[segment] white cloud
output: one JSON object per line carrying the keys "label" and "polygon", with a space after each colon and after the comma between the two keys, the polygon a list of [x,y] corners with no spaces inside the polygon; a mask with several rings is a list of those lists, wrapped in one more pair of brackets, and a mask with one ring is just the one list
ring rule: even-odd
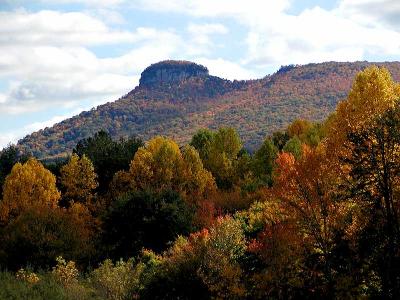
{"label": "white cloud", "polygon": [[[126,0],[39,0],[39,2],[49,5],[71,4],[79,4],[92,7],[112,7],[120,5],[128,1]],[[10,2],[13,1],[25,2],[28,0],[5,0]]]}
{"label": "white cloud", "polygon": [[122,25],[127,23],[127,22],[123,16],[119,11],[115,9],[105,8],[99,7],[101,8],[96,8],[85,11],[85,13],[86,13],[94,17],[99,18],[105,22],[107,24],[115,24]]}
{"label": "white cloud", "polygon": [[104,72],[106,70],[121,73],[127,73],[131,72],[138,74],[151,64],[163,60],[172,58],[180,53],[185,53],[186,42],[185,44],[181,37],[171,32],[146,29],[153,32],[154,38],[142,46],[133,49],[127,53],[118,57],[112,58],[106,58],[101,61],[102,65],[101,67]]}
{"label": "white cloud", "polygon": [[[104,63],[104,59],[97,58],[93,53],[84,48],[40,47],[12,47],[13,58],[6,67],[1,68],[0,75],[5,78],[11,77],[16,78],[9,84],[8,88],[3,94],[0,103],[0,113],[16,114],[41,110],[53,107],[63,107],[69,103],[73,103],[85,100],[94,100],[98,98],[110,101],[109,97],[126,92],[134,87],[133,74],[118,72],[118,67],[113,68]],[[5,50],[0,47],[0,54]]]}
{"label": "white cloud", "polygon": [[7,99],[6,100],[7,96],[5,94],[1,93],[0,94],[0,104],[3,103],[5,103]]}
{"label": "white cloud", "polygon": [[7,133],[2,133],[0,136],[0,150],[1,150],[10,144],[16,143],[16,142],[21,135],[20,136],[17,134],[13,132],[5,132]]}
{"label": "white cloud", "polygon": [[340,61],[348,61],[361,60],[368,56],[380,54],[385,55],[400,55],[400,33],[390,29],[379,26],[361,24],[342,14],[340,10],[328,11],[317,7],[312,9],[307,9],[297,16],[282,14],[272,22],[259,22],[256,26],[251,26],[247,38],[248,48],[247,63],[261,65],[297,63],[321,62],[333,60]]}
{"label": "white cloud", "polygon": [[44,46],[73,46],[96,45],[128,43],[133,43],[145,40],[152,37],[148,31],[139,28],[136,32],[123,31],[110,29],[105,23],[94,17],[80,12],[73,12],[65,13],[54,11],[40,11],[36,13],[31,13],[24,11],[15,11],[13,12],[0,12],[0,42],[0,46],[22,44],[25,46],[30,44]]}
{"label": "white cloud", "polygon": [[106,7],[119,5],[128,1],[124,0],[43,0],[41,1],[46,3],[61,4],[69,4],[74,3],[86,5],[91,6],[101,6]]}
{"label": "white cloud", "polygon": [[140,0],[135,2],[141,4],[136,7],[161,12],[170,12],[181,13],[193,16],[213,18],[220,17],[233,19],[247,28],[247,53],[243,58],[242,63],[253,69],[277,66],[281,64],[319,62],[330,60],[350,61],[361,60],[374,55],[400,55],[400,37],[399,33],[400,13],[400,2],[396,0],[341,0],[333,10],[326,10],[317,6],[305,10],[297,15],[292,15],[287,12],[291,1],[286,0],[276,1],[248,0],[223,0],[219,1],[207,0],[202,1],[188,0],[173,0],[169,1],[153,0]]}
{"label": "white cloud", "polygon": [[183,13],[201,17],[232,17],[246,23],[250,23],[254,20],[264,18],[266,19],[289,8],[290,4],[290,0],[276,0],[272,1],[258,0],[249,0],[245,1],[241,0],[200,0],[171,0],[167,1],[159,0],[137,0],[132,2],[134,2],[137,8],[161,12],[170,12]]}
{"label": "white cloud", "polygon": [[210,34],[227,34],[229,30],[222,24],[211,23],[203,24],[195,24],[191,23],[188,27],[188,31],[193,34],[209,35]]}
{"label": "white cloud", "polygon": [[30,124],[26,126],[24,126],[24,131],[31,132],[35,131],[48,127],[52,126],[57,123],[60,122],[65,119],[72,116],[72,115],[76,113],[80,113],[74,110],[73,114],[64,115],[55,116],[50,119],[43,122],[35,122]]}
{"label": "white cloud", "polygon": [[223,46],[216,43],[213,39],[213,35],[226,35],[229,31],[227,27],[221,24],[215,23],[198,24],[190,23],[187,28],[187,30],[191,37],[188,43],[185,44],[187,54],[195,56],[200,55],[210,54],[215,47]]}
{"label": "white cloud", "polygon": [[[43,110],[53,107],[63,108],[78,105],[82,101],[90,101],[94,104],[115,100],[135,87],[138,82],[138,76],[143,69],[156,61],[169,58],[177,53],[177,49],[183,49],[181,38],[172,32],[142,27],[136,28],[133,32],[112,30],[97,18],[80,13],[63,13],[51,11],[32,13],[18,11],[0,13],[0,23],[6,24],[0,28],[0,79],[9,80],[9,87],[0,93],[0,114],[18,114]],[[93,53],[88,46],[94,44],[104,45],[111,43],[130,43],[126,54],[111,58],[100,58]]]}
{"label": "white cloud", "polygon": [[339,5],[338,9],[341,13],[347,17],[355,19],[367,25],[372,23],[375,24],[379,24],[388,25],[394,30],[400,31],[399,24],[400,26],[400,1],[396,0],[342,0]]}
{"label": "white cloud", "polygon": [[198,58],[193,60],[194,61],[205,66],[209,69],[210,75],[218,76],[227,79],[231,80],[238,79],[236,80],[256,78],[256,74],[250,71],[244,67],[237,63],[222,59],[223,58],[213,59],[202,58]]}

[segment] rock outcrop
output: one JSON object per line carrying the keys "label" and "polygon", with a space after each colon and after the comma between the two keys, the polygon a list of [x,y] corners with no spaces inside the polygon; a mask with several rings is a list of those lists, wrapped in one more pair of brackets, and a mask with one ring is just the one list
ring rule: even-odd
{"label": "rock outcrop", "polygon": [[169,84],[183,81],[189,78],[194,77],[206,77],[210,75],[207,68],[201,65],[192,62],[184,61],[174,61],[170,60],[156,63],[148,67],[142,72],[140,80],[140,86],[145,87],[149,87],[158,85]]}

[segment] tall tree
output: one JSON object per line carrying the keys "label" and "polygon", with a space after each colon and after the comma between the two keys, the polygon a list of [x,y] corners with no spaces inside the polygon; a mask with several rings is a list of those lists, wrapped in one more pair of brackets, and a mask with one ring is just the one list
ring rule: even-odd
{"label": "tall tree", "polygon": [[19,216],[9,222],[4,229],[0,238],[0,259],[4,264],[3,266],[14,270],[28,265],[40,268],[46,267],[53,264],[56,257],[60,255],[69,259],[77,260],[84,265],[88,264],[88,260],[93,253],[93,231],[90,224],[91,216],[87,211],[74,206],[67,210],[63,208],[42,206],[40,207],[34,206],[25,209]]}
{"label": "tall tree", "polygon": [[[397,299],[400,295],[400,279],[397,274],[400,267],[400,230],[399,226],[400,200],[400,107],[398,102],[395,107],[387,111],[381,116],[375,120],[374,125],[357,132],[353,132],[348,135],[348,141],[351,155],[342,158],[343,163],[350,171],[346,186],[349,192],[347,196],[354,200],[361,208],[365,228],[374,229],[375,233],[365,235],[369,242],[376,245],[377,256],[375,253],[373,259],[381,277],[384,293],[384,297]],[[358,231],[363,232],[362,225]],[[374,236],[380,239],[374,241]]]}
{"label": "tall tree", "polygon": [[334,282],[334,267],[332,261],[332,252],[335,246],[335,241],[336,233],[342,231],[346,228],[345,218],[347,215],[347,205],[337,200],[337,176],[326,162],[326,155],[322,149],[312,149],[305,145],[301,158],[295,160],[293,155],[284,152],[279,155],[277,159],[276,183],[273,189],[274,193],[282,202],[291,216],[295,219],[299,227],[299,231],[304,233],[304,242],[308,245],[311,250],[311,255],[319,257],[319,260],[322,265],[323,280],[327,283],[328,289],[332,290]]}
{"label": "tall tree", "polygon": [[270,139],[266,139],[262,145],[257,151],[254,155],[252,163],[252,168],[254,175],[260,179],[262,183],[268,185],[272,185],[272,173],[274,165],[278,150]]}
{"label": "tall tree", "polygon": [[201,158],[203,162],[207,160],[209,155],[210,147],[211,144],[215,136],[214,132],[208,129],[199,129],[192,138],[190,144],[192,146],[198,151]]}
{"label": "tall tree", "polygon": [[334,114],[329,121],[327,144],[328,150],[328,154],[334,158],[336,157],[349,155],[349,149],[346,145],[347,141],[347,137],[349,133],[361,130],[367,126],[388,109],[393,108],[397,100],[400,96],[400,85],[394,82],[388,70],[374,66],[368,68],[357,74],[354,83],[346,100],[339,103]]}
{"label": "tall tree", "polygon": [[215,182],[213,177],[211,173],[204,168],[201,160],[199,154],[194,147],[187,145],[183,147],[182,152],[183,165],[184,165],[182,177],[184,190],[186,194],[191,194],[191,196],[196,198],[198,197],[207,196],[210,192],[215,190]]}
{"label": "tall tree", "polygon": [[210,147],[208,158],[205,162],[206,168],[211,171],[216,180],[218,187],[229,189],[233,186],[236,177],[235,170],[235,164],[239,153],[242,148],[242,143],[236,130],[232,128],[220,128],[216,133]]}
{"label": "tall tree", "polygon": [[278,132],[274,132],[272,136],[272,140],[274,144],[278,149],[280,151],[282,150],[284,146],[290,138],[287,132],[286,132],[276,131]]}
{"label": "tall tree", "polygon": [[87,204],[92,201],[94,191],[98,185],[97,180],[97,176],[94,170],[92,162],[84,155],[80,158],[77,154],[73,154],[70,159],[68,163],[61,168],[61,183],[65,190],[63,196],[67,202],[73,201],[82,203]]}

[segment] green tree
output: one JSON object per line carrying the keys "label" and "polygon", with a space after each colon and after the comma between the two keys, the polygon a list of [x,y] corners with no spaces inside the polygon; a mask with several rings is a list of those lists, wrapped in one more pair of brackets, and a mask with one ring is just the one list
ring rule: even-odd
{"label": "green tree", "polygon": [[191,194],[191,196],[197,198],[197,197],[201,198],[208,195],[211,192],[215,190],[215,182],[213,177],[211,173],[204,168],[201,160],[199,154],[194,147],[187,145],[182,148],[183,170],[182,178],[183,184],[182,182],[183,189],[186,194]]}
{"label": "green tree", "polygon": [[139,149],[132,160],[129,171],[132,178],[132,188],[138,190],[144,190],[150,188],[157,190],[170,189],[178,190],[182,179],[182,174],[183,166],[181,153],[178,145],[172,140],[162,137],[156,137],[149,141],[146,146]]}
{"label": "green tree", "polygon": [[207,160],[209,155],[210,147],[211,144],[215,136],[214,132],[208,129],[201,129],[196,132],[196,133],[192,138],[190,144],[192,146],[198,151],[201,158],[203,162]]}
{"label": "green tree", "polygon": [[246,248],[246,241],[240,221],[228,216],[227,217],[219,218],[214,226],[210,228],[209,235],[209,239],[207,242],[201,269],[199,271],[200,276],[206,284],[213,298],[222,299],[240,299],[245,296],[246,290],[243,281],[243,274],[239,262],[243,258]]}
{"label": "green tree", "polygon": [[302,151],[302,144],[300,140],[297,136],[295,136],[288,141],[283,148],[283,151],[289,153],[293,154],[293,156],[297,159],[301,157]]}
{"label": "green tree", "polygon": [[202,231],[191,234],[188,238],[179,237],[169,249],[163,253],[157,271],[148,278],[141,295],[141,299],[243,299],[245,295],[245,288],[242,282],[242,274],[239,262],[243,257],[246,247],[246,242],[240,222],[228,216],[223,218],[219,218],[210,230],[204,229]]}
{"label": "green tree", "polygon": [[114,264],[111,259],[107,259],[101,263],[99,267],[91,272],[90,277],[91,282],[96,289],[97,293],[105,299],[116,300],[132,299],[132,295],[135,289],[139,284],[138,279],[139,281],[138,275],[140,275],[140,269],[134,267],[133,259],[130,259],[125,262],[121,259]]}
{"label": "green tree", "polygon": [[274,164],[278,151],[274,144],[270,139],[266,139],[262,145],[253,156],[252,167],[254,174],[263,184],[270,185],[272,184],[272,173],[274,166]]}
{"label": "green tree", "polygon": [[232,128],[220,128],[216,133],[210,147],[208,158],[205,162],[206,168],[211,171],[216,180],[218,187],[228,189],[232,187],[236,179],[235,168],[239,152],[242,148],[242,143],[236,130]]}
{"label": "green tree", "polygon": [[326,135],[326,128],[322,125],[318,123],[314,123],[311,128],[310,128],[305,132],[301,138],[303,142],[310,146],[316,147],[322,140]]}

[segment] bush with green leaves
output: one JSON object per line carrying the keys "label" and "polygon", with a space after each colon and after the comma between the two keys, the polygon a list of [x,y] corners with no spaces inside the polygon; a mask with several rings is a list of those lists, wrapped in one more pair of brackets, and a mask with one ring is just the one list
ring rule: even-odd
{"label": "bush with green leaves", "polygon": [[133,258],[126,261],[120,260],[114,264],[110,259],[108,259],[101,263],[99,267],[92,271],[90,275],[90,283],[103,298],[113,300],[119,300],[132,299],[133,294],[137,291],[139,283],[139,275],[142,268],[135,268]]}

